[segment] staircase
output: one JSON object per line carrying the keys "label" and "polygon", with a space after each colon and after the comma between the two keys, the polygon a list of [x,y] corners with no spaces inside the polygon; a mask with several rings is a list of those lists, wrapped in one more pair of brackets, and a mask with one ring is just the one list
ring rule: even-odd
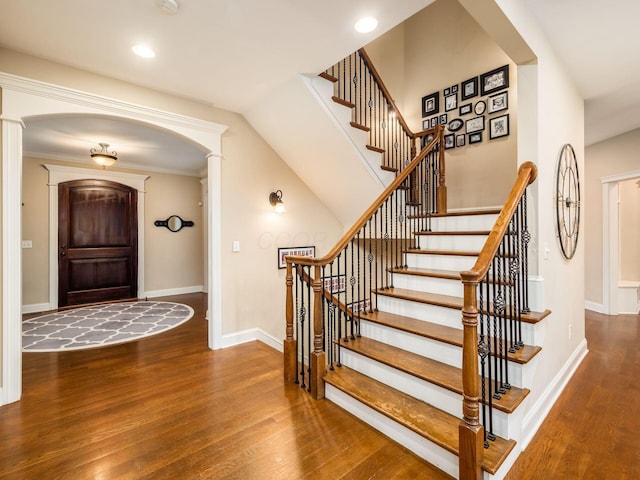
{"label": "staircase", "polygon": [[[405,251],[406,267],[392,269],[392,288],[376,290],[378,311],[360,315],[360,336],[339,339],[341,366],[328,371],[325,377],[327,398],[346,409],[454,477],[458,478],[458,429],[462,416],[462,354],[463,334],[461,316],[463,288],[458,272],[472,267],[498,216],[499,210],[492,209],[446,215],[433,215],[431,232],[414,232],[419,239],[418,249]],[[495,408],[493,421],[496,438],[485,451],[482,468],[488,478],[502,478],[508,469],[499,470],[515,447],[522,421],[520,406],[530,392],[525,381],[531,377],[532,361],[541,348],[530,345],[536,326],[549,312],[531,312],[522,316],[525,346],[509,356],[511,388],[492,403]]]}

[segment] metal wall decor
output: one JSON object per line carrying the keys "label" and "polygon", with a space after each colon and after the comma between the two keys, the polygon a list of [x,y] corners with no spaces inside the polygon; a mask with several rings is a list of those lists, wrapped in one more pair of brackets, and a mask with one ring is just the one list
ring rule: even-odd
{"label": "metal wall decor", "polygon": [[565,144],[562,148],[557,164],[556,175],[556,195],[555,204],[557,233],[562,255],[569,260],[575,255],[579,234],[581,201],[580,188],[580,178],[574,148],[569,144]]}
{"label": "metal wall decor", "polygon": [[194,221],[183,220],[180,216],[176,215],[172,215],[165,220],[156,220],[154,223],[155,226],[160,227],[165,227],[171,231],[176,232],[180,231],[183,227],[191,227],[194,225]]}

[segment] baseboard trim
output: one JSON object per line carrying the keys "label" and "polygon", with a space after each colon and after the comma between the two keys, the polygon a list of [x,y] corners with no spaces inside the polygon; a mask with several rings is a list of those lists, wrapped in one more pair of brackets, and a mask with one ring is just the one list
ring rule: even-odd
{"label": "baseboard trim", "polygon": [[603,304],[589,301],[585,301],[585,309],[598,313],[605,314],[607,314],[606,310]]}
{"label": "baseboard trim", "polygon": [[524,433],[521,443],[522,451],[526,448],[547,416],[571,378],[588,353],[587,343],[586,339],[583,339],[538,400],[524,418],[522,424],[522,430]]}
{"label": "baseboard trim", "polygon": [[21,311],[22,314],[26,314],[43,312],[50,311],[56,309],[49,303],[40,303],[38,304],[23,305]]}
{"label": "baseboard trim", "polygon": [[194,286],[182,287],[170,289],[147,291],[143,294],[145,298],[154,298],[166,296],[185,294],[192,293],[198,293],[203,292],[203,285],[196,285]]}
{"label": "baseboard trim", "polygon": [[283,342],[258,328],[254,328],[229,334],[225,334],[216,344],[216,348],[226,348],[257,340],[271,347],[280,352],[283,351]]}

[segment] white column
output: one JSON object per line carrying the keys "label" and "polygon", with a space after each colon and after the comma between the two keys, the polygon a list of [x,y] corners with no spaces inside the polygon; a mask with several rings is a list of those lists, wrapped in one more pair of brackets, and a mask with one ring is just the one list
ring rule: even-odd
{"label": "white column", "polygon": [[208,308],[207,317],[209,322],[208,341],[209,348],[214,349],[222,348],[222,265],[221,230],[222,226],[221,217],[222,213],[221,204],[221,155],[211,153],[208,157],[208,171],[207,186],[208,196],[207,215],[208,239],[207,243],[208,259],[207,284],[208,288]]}
{"label": "white column", "polygon": [[22,391],[21,376],[22,372],[21,337],[21,294],[22,286],[21,231],[22,163],[22,130],[24,126],[20,119],[1,118],[2,126],[2,257],[3,265],[2,288],[2,380],[0,392],[0,405],[18,401]]}

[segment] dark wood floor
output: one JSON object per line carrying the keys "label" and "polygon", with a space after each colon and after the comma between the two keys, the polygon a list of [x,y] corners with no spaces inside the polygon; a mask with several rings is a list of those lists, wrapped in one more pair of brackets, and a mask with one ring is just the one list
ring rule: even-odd
{"label": "dark wood floor", "polygon": [[447,478],[429,470],[423,461],[328,401],[314,401],[296,385],[284,385],[281,354],[266,345],[256,342],[214,352],[207,349],[204,295],[195,294],[166,299],[191,304],[196,312],[195,317],[173,330],[135,342],[85,351],[23,354],[23,397],[21,401],[0,408],[0,478],[44,480],[55,479],[173,479],[334,479]]}
{"label": "dark wood floor", "polygon": [[[23,400],[0,408],[0,479],[307,479],[440,479],[423,461],[328,401],[313,401],[296,386],[283,384],[281,354],[258,342],[213,352],[207,349],[203,294],[166,298],[194,306],[196,317],[173,330],[136,342],[91,350],[60,353],[31,353],[23,355]],[[514,466],[506,479],[578,479],[619,480],[640,478],[640,380],[640,318],[636,316],[610,317],[588,313],[586,325],[590,352],[530,445]]]}

